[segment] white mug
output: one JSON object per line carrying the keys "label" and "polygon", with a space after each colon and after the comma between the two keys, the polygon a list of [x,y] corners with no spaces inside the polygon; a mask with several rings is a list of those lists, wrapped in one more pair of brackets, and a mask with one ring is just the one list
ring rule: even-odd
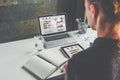
{"label": "white mug", "polygon": [[44,49],[44,45],[42,39],[41,41],[41,36],[35,36],[34,39],[34,45],[36,50],[40,51]]}

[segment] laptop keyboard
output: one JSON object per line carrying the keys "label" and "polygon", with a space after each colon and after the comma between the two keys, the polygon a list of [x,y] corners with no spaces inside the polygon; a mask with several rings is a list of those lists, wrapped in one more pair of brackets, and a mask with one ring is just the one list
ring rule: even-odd
{"label": "laptop keyboard", "polygon": [[54,40],[61,39],[69,37],[71,37],[67,34],[58,34],[60,35],[55,35],[47,37],[44,37],[46,41],[50,41]]}

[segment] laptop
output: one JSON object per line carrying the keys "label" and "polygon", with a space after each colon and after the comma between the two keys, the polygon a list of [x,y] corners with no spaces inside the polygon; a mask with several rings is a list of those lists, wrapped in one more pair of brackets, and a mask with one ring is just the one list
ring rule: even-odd
{"label": "laptop", "polygon": [[38,19],[39,21],[40,35],[42,35],[42,39],[44,40],[44,46],[45,48],[49,48],[63,45],[73,43],[77,42],[76,41],[68,32],[68,30],[66,20],[66,14],[53,14],[55,15],[51,15],[39,16]]}

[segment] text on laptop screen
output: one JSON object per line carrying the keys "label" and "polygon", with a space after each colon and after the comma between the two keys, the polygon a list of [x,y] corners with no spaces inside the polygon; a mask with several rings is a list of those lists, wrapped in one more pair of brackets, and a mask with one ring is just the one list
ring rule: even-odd
{"label": "text on laptop screen", "polygon": [[66,26],[65,15],[56,15],[52,16],[49,16],[39,17],[39,21],[41,30],[41,34],[44,35],[55,33],[62,32],[66,31]]}

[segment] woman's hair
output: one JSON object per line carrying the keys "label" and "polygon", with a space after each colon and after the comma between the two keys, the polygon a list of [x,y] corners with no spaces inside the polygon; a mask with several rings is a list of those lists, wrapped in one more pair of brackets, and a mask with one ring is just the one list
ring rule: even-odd
{"label": "woman's hair", "polygon": [[[118,50],[115,51],[112,61],[112,80],[120,80],[120,48],[119,46]],[[119,42],[119,44],[120,44],[120,43]]]}
{"label": "woman's hair", "polygon": [[110,21],[114,21],[117,22],[115,21],[119,22],[120,20],[120,0],[89,0],[87,1],[91,4],[99,4],[100,7],[105,15],[106,20]]}

